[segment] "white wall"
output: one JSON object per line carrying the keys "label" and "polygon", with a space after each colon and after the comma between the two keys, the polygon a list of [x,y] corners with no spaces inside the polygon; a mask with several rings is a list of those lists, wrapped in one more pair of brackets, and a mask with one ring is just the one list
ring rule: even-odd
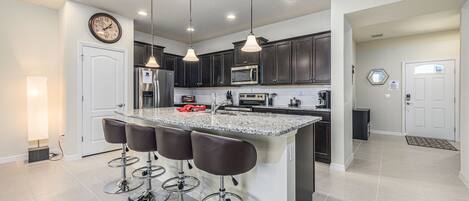
{"label": "white wall", "polygon": [[277,97],[274,98],[274,106],[288,106],[290,99],[294,97],[302,101],[302,106],[314,106],[319,104],[318,98],[318,92],[322,90],[330,90],[330,85],[303,85],[281,86],[259,86],[254,86],[228,87],[204,88],[188,89],[180,88],[176,88],[175,97],[175,103],[181,103],[180,95],[195,95],[198,104],[210,104],[212,99],[211,94],[216,93],[217,102],[220,102],[226,100],[226,96],[225,95],[228,90],[232,91],[234,105],[239,105],[239,93],[277,93]]}
{"label": "white wall", "polygon": [[70,1],[66,1],[64,5],[59,12],[59,18],[60,49],[62,56],[62,61],[65,91],[66,92],[64,109],[66,121],[65,140],[65,150],[66,156],[74,157],[81,156],[81,143],[79,139],[81,136],[81,124],[79,126],[81,106],[81,98],[79,96],[81,85],[78,78],[81,76],[80,66],[78,66],[79,50],[79,43],[83,42],[96,44],[103,47],[115,48],[125,50],[127,54],[126,60],[127,78],[129,82],[127,90],[127,107],[133,107],[133,89],[132,85],[133,75],[133,53],[134,31],[133,20],[111,13],[120,23],[122,27],[122,38],[117,43],[111,44],[105,44],[100,42],[92,36],[88,28],[88,21],[91,16],[98,12],[103,12],[102,10]]}
{"label": "white wall", "polygon": [[[156,36],[155,39],[156,45],[162,46],[165,47],[164,52],[173,54],[183,56],[185,55],[188,47],[188,44],[181,42]],[[134,31],[134,40],[151,44],[152,40],[151,34],[149,34],[137,31]]]}
{"label": "white wall", "polygon": [[461,94],[460,99],[462,104],[461,105],[460,119],[461,125],[460,129],[461,137],[461,166],[460,177],[469,189],[469,103],[469,57],[466,55],[469,55],[469,2],[466,2],[462,9],[461,22],[461,30],[460,28],[461,36],[461,71],[460,75],[461,79],[461,86],[460,90]]}
{"label": "white wall", "polygon": [[[338,170],[345,171],[353,159],[353,154],[347,144],[351,143],[351,130],[348,125],[351,125],[352,119],[352,108],[353,96],[351,91],[353,90],[351,76],[352,78],[351,67],[346,62],[347,57],[353,57],[353,52],[345,49],[349,49],[346,44],[347,40],[351,41],[350,34],[351,30],[347,30],[346,21],[346,15],[350,13],[400,1],[401,0],[356,0],[352,1],[348,0],[331,0],[331,32],[332,36],[331,41],[331,53],[332,58],[331,69],[332,109],[331,120],[333,125],[331,139],[332,143],[331,147],[332,157],[331,168]],[[352,49],[353,51],[353,41],[352,43]]]}
{"label": "white wall", "polygon": [[12,160],[22,158],[27,151],[28,144],[27,139],[26,83],[26,77],[30,75],[46,76],[48,80],[49,135],[49,143],[52,149],[56,148],[58,136],[62,133],[60,87],[60,72],[58,62],[58,13],[54,10],[24,2],[15,0],[2,0],[0,3],[0,24],[1,28],[0,35],[0,86],[0,94],[2,94],[0,100],[0,126],[1,130],[0,151],[0,162],[7,162],[2,160],[6,157]]}
{"label": "white wall", "polygon": [[[423,61],[450,59],[456,60],[456,70],[459,66],[460,42],[459,30],[448,31],[412,36],[395,38],[359,43],[357,49],[356,83],[357,85],[356,90],[357,106],[371,108],[372,117],[371,122],[372,129],[381,131],[401,133],[402,125],[402,90],[405,90],[401,84],[400,90],[394,91],[388,91],[389,85],[373,86],[369,84],[367,77],[370,70],[376,68],[384,68],[389,75],[389,80],[396,80],[403,81],[402,72],[402,62]],[[390,97],[384,95],[389,93]]]}
{"label": "white wall", "polygon": [[[330,11],[328,10],[287,20],[267,25],[255,28],[254,27],[254,32],[257,37],[263,37],[271,41],[289,38],[331,30],[330,29]],[[245,40],[249,33],[249,29],[244,31],[235,33],[216,38],[198,42],[193,45],[197,54],[202,54],[224,50],[233,49],[233,42]]]}

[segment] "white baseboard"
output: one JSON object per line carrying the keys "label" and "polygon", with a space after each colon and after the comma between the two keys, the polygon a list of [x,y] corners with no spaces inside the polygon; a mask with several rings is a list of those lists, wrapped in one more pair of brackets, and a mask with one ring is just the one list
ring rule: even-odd
{"label": "white baseboard", "polygon": [[14,162],[19,161],[23,161],[27,160],[27,155],[25,154],[18,154],[20,155],[15,155],[3,157],[0,158],[0,164],[2,164]]}
{"label": "white baseboard", "polygon": [[469,178],[465,176],[461,171],[459,174],[459,177],[463,183],[464,183],[467,188],[469,188]]}
{"label": "white baseboard", "polygon": [[333,163],[331,163],[329,169],[335,171],[344,172],[349,168],[352,163],[354,159],[354,154],[352,153],[347,159],[345,162],[345,164]]}
{"label": "white baseboard", "polygon": [[370,130],[371,135],[372,134],[385,135],[402,136],[404,136],[406,135],[401,132],[386,131],[382,130]]}

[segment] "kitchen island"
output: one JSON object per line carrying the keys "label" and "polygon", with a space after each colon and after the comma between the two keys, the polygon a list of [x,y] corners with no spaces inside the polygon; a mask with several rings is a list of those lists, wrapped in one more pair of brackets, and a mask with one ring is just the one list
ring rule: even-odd
{"label": "kitchen island", "polygon": [[[227,182],[227,189],[240,195],[247,201],[311,201],[314,190],[314,124],[322,119],[320,117],[246,112],[235,112],[219,111],[214,115],[206,112],[186,113],[179,112],[174,108],[156,108],[127,111],[129,112],[117,112],[124,121],[154,126],[162,125],[175,127],[245,140],[253,144],[257,148],[258,157],[257,166],[245,174],[236,176],[240,183],[237,187]],[[201,181],[201,186],[189,194],[194,198],[199,200],[208,194],[218,191],[218,177],[195,169],[185,171],[190,175],[198,177]],[[168,173],[158,179],[162,181],[176,174],[177,170],[177,162],[161,158],[157,163],[166,167]]]}

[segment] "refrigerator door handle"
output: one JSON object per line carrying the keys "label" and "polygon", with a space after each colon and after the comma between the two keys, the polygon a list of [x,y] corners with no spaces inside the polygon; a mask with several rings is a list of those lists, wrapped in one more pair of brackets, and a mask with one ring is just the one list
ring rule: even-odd
{"label": "refrigerator door handle", "polygon": [[160,87],[159,80],[156,81],[157,96],[157,106],[159,109],[160,105],[160,90],[161,92]]}

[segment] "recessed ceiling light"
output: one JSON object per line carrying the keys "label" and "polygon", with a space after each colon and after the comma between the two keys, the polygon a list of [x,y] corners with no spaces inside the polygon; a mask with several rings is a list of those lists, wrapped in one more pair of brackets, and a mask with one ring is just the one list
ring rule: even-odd
{"label": "recessed ceiling light", "polygon": [[185,30],[189,32],[194,32],[195,31],[193,27],[189,27]]}
{"label": "recessed ceiling light", "polygon": [[233,14],[228,14],[226,17],[227,20],[235,20],[236,18],[237,17]]}
{"label": "recessed ceiling light", "polygon": [[138,15],[142,16],[146,16],[149,14],[147,12],[143,11],[138,11]]}

